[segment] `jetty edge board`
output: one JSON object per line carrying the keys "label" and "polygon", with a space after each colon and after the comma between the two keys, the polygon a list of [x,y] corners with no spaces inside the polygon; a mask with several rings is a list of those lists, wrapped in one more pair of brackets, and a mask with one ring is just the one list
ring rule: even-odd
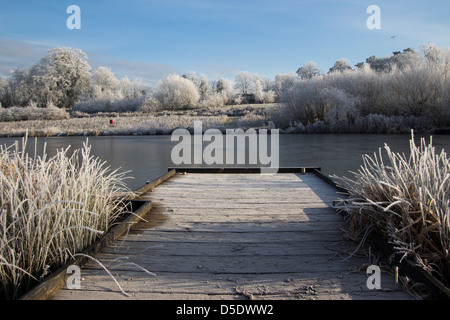
{"label": "jetty edge board", "polygon": [[[199,173],[197,174],[206,173],[232,174],[246,173],[251,174],[264,174],[261,167],[172,167],[168,168],[169,172],[173,170],[179,173]],[[321,167],[279,167],[277,173],[313,173],[317,171],[321,171]]]}
{"label": "jetty edge board", "polygon": [[67,268],[72,265],[76,265],[80,268],[87,263],[90,259],[86,256],[93,256],[99,252],[128,231],[129,226],[137,221],[151,210],[151,202],[136,200],[140,195],[153,189],[177,173],[174,169],[156,179],[146,184],[133,192],[134,196],[126,200],[130,203],[132,213],[119,223],[110,228],[105,234],[87,248],[81,252],[84,256],[79,256],[67,262],[50,275],[19,298],[19,300],[45,300],[51,296],[53,292],[61,288],[66,282],[70,274],[67,274]]}

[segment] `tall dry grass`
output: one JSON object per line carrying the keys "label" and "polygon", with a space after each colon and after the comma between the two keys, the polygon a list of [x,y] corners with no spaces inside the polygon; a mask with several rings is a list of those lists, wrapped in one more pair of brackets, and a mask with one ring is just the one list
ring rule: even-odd
{"label": "tall dry grass", "polygon": [[444,150],[437,154],[431,138],[427,146],[425,139],[421,139],[420,146],[416,145],[412,134],[409,157],[402,154],[392,152],[388,145],[384,145],[388,160],[384,161],[381,149],[373,158],[365,154],[363,158],[363,164],[358,172],[354,172],[354,179],[333,177],[340,184],[349,191],[349,198],[341,201],[336,207],[349,213],[349,224],[354,234],[360,238],[369,230],[375,230],[393,245],[397,253],[412,257],[416,263],[429,272],[435,275],[449,287],[450,283],[450,160]]}
{"label": "tall dry grass", "polygon": [[59,150],[54,157],[48,159],[44,151],[42,156],[31,156],[25,152],[26,141],[24,138],[21,148],[17,142],[15,146],[8,147],[0,146],[0,297],[10,299],[17,298],[40,280],[53,269],[63,264],[75,254],[90,245],[108,228],[121,211],[122,206],[120,202],[115,200],[116,194],[127,190],[124,180],[126,174],[111,170],[106,163],[90,155],[91,149],[87,141],[82,148],[71,152],[70,148]]}

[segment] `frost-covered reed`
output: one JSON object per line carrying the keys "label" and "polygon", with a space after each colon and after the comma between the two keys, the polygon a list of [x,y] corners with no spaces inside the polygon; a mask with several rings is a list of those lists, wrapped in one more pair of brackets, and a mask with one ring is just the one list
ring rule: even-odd
{"label": "frost-covered reed", "polygon": [[41,156],[31,156],[25,152],[26,140],[23,140],[22,147],[17,144],[8,148],[0,145],[0,298],[14,299],[18,297],[43,278],[52,270],[64,263],[75,254],[90,245],[104,232],[109,228],[122,209],[122,204],[116,199],[118,193],[128,191],[124,182],[126,173],[111,170],[104,162],[92,156],[90,147],[86,141],[83,148],[72,151],[68,148],[59,150],[54,157],[48,159],[45,153]]}
{"label": "frost-covered reed", "polygon": [[425,139],[421,139],[420,146],[415,145],[413,134],[410,143],[410,153],[409,158],[403,154],[395,153],[386,145],[387,162],[383,158],[382,151],[372,157],[365,154],[363,164],[352,179],[333,176],[343,187],[349,190],[349,197],[339,202],[336,207],[350,213],[348,221],[352,231],[361,239],[368,229],[376,231],[392,244],[397,252],[412,257],[416,263],[428,271],[436,275],[446,284],[450,283],[450,160],[444,149],[438,154],[432,144],[432,138],[427,146]]}

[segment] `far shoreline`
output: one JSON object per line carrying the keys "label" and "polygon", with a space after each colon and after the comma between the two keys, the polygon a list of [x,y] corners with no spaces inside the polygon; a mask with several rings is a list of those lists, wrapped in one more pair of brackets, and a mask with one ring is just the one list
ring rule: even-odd
{"label": "far shoreline", "polygon": [[193,133],[193,121],[202,121],[203,127],[203,132],[209,129],[219,129],[224,135],[227,129],[241,129],[245,131],[249,129],[267,129],[268,134],[274,129],[278,129],[280,134],[405,134],[410,134],[412,129],[419,134],[429,134],[446,135],[450,134],[450,127],[434,128],[414,128],[393,122],[388,125],[382,125],[372,124],[371,128],[364,126],[349,126],[342,128],[333,128],[320,121],[305,126],[300,123],[293,122],[281,124],[273,115],[272,110],[281,106],[278,104],[261,104],[257,105],[243,105],[229,106],[225,108],[175,111],[163,111],[151,113],[134,112],[124,113],[109,113],[83,114],[66,111],[63,117],[54,119],[27,119],[16,121],[6,121],[0,122],[0,138],[38,137],[71,137],[82,136],[86,137],[105,136],[170,136],[175,129],[186,129]]}

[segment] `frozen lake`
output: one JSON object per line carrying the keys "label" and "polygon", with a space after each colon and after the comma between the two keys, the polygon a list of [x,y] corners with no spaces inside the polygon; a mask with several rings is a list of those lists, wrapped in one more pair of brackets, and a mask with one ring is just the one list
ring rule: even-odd
{"label": "frozen lake", "polygon": [[[393,151],[408,153],[410,135],[383,135],[322,134],[318,135],[279,135],[279,155],[280,167],[301,166],[318,166],[322,168],[322,172],[327,175],[334,174],[352,176],[347,172],[351,170],[356,171],[362,163],[362,155],[375,153],[387,143]],[[170,136],[105,136],[103,137],[89,137],[89,143],[92,147],[92,153],[108,163],[112,169],[120,168],[124,171],[131,170],[130,176],[134,178],[126,181],[131,189],[136,189],[144,184],[148,180],[152,180],[167,172],[167,167],[175,167],[171,159],[171,150],[178,142],[172,142]],[[54,155],[57,149],[65,148],[69,145],[73,148],[81,148],[87,137],[53,137],[51,138],[38,138],[37,142],[38,148],[38,155],[42,154],[44,143],[47,144],[47,152],[49,156]],[[438,153],[443,147],[446,151],[450,150],[450,136],[436,135],[432,139]],[[1,138],[0,144],[9,145],[22,138]],[[34,154],[34,138],[29,138],[28,145],[28,150]],[[429,142],[429,136],[422,136],[416,135],[417,144],[420,137],[425,137]],[[203,148],[210,143],[203,142]]]}

